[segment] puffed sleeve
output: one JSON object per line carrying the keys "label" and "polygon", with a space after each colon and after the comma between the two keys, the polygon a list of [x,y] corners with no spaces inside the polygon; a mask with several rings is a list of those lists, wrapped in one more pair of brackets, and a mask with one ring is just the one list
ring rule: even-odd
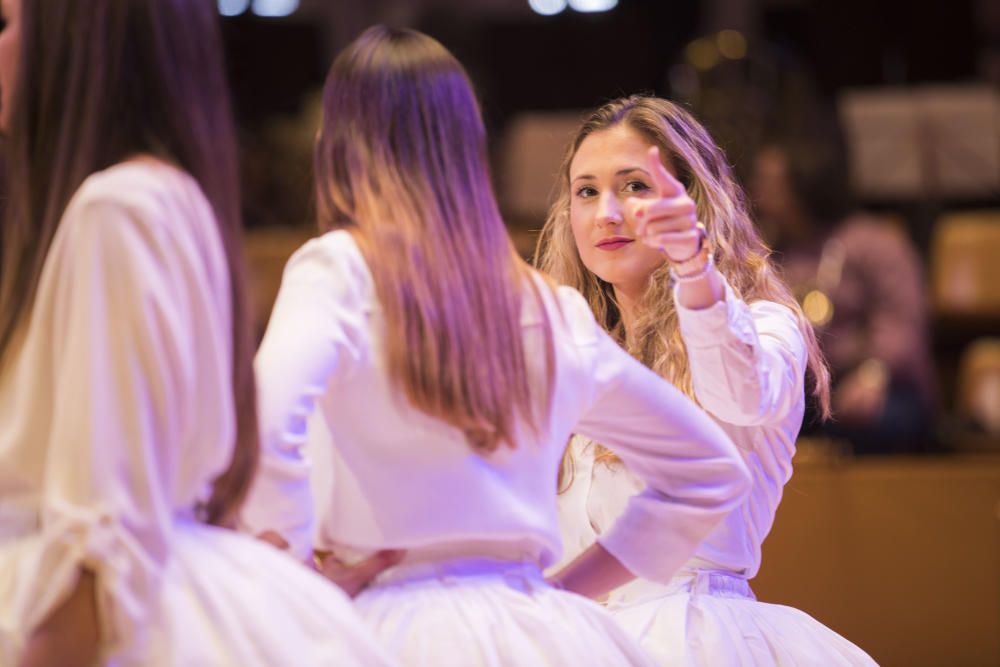
{"label": "puffed sleeve", "polygon": [[794,314],[788,307],[769,301],[758,301],[749,306],[735,296],[730,286],[726,283],[724,298],[706,309],[693,310],[677,305],[681,333],[687,351],[695,395],[704,408],[722,422],[740,426],[771,424],[782,420],[803,397],[806,360],[805,343]]}
{"label": "puffed sleeve", "polygon": [[179,462],[177,447],[186,420],[182,416],[195,374],[190,355],[190,325],[180,292],[167,276],[178,264],[176,247],[166,230],[143,219],[142,214],[112,198],[98,197],[79,204],[62,220],[60,249],[46,259],[47,302],[51,307],[52,387],[48,453],[45,459],[39,531],[0,552],[0,568],[13,579],[8,608],[27,636],[54,611],[74,588],[82,568],[96,574],[98,612],[105,646],[111,651],[122,640],[140,648],[155,611],[176,512],[172,496]]}
{"label": "puffed sleeve", "polygon": [[597,540],[635,575],[660,582],[668,582],[677,569],[692,555],[698,545],[728,512],[737,507],[749,491],[749,474],[735,446],[717,424],[681,392],[628,355],[597,325],[588,309],[593,342],[589,349],[593,390],[576,432],[605,445],[621,458],[626,467],[645,483],[645,489],[630,499],[622,516]]}
{"label": "puffed sleeve", "polygon": [[334,232],[308,242],[288,262],[264,338],[255,359],[261,432],[261,458],[258,473],[242,513],[242,528],[255,534],[270,530],[279,534],[290,544],[292,553],[304,561],[311,553],[314,523],[314,508],[310,483],[310,462],[306,453],[308,419],[334,373],[348,373],[352,362],[363,353],[369,308],[359,289],[359,274],[367,269],[358,265],[360,258],[346,232]]}

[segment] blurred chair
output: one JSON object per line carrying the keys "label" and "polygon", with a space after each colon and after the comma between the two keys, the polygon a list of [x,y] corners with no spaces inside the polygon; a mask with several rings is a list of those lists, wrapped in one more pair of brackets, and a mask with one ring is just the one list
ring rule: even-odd
{"label": "blurred chair", "polygon": [[992,442],[995,447],[1000,447],[1000,338],[985,338],[974,341],[964,352],[960,364],[957,391],[957,408],[961,416],[968,419],[981,429]]}
{"label": "blurred chair", "polygon": [[275,299],[279,288],[284,267],[290,256],[316,232],[312,227],[268,227],[247,229],[244,241],[244,254],[247,270],[247,288],[250,300],[253,328],[257,342],[262,338]]}
{"label": "blurred chair", "polygon": [[949,316],[967,316],[986,319],[1000,317],[1000,209],[987,211],[955,213],[943,215],[936,223],[931,248],[932,300],[935,314]]}

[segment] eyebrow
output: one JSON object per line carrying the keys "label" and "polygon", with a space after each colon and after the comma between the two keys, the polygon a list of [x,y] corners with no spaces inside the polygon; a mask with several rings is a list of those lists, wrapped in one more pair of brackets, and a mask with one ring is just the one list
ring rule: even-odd
{"label": "eyebrow", "polygon": [[[644,169],[640,167],[629,167],[616,171],[614,175],[617,177],[627,175],[633,172],[641,172],[648,176],[648,172]],[[578,180],[595,180],[596,176],[589,174],[582,174],[572,179],[572,183]]]}

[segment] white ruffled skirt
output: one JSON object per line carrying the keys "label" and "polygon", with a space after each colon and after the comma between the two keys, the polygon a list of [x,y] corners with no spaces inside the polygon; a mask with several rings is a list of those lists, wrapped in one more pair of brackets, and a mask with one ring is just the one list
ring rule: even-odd
{"label": "white ruffled skirt", "polygon": [[476,558],[465,558],[439,562],[402,564],[384,573],[356,599],[358,609],[374,630],[378,641],[406,667],[552,667],[656,665],[599,605],[585,598],[548,586],[535,563]]}
{"label": "white ruffled skirt", "polygon": [[745,579],[731,573],[705,570],[680,572],[667,586],[639,579],[611,594],[606,608],[627,632],[638,640],[646,651],[663,667],[807,667],[870,666],[876,664],[864,651],[803,612],[786,606],[757,602]]}
{"label": "white ruffled skirt", "polygon": [[[56,551],[34,535],[0,544],[0,665],[13,664],[28,634],[23,619],[30,617],[31,595],[47,596],[73,587],[80,561],[95,569],[105,594],[117,608],[115,613],[118,618],[132,615],[138,623],[121,627],[129,632],[108,649],[99,664],[114,667],[378,667],[396,664],[379,645],[346,596],[339,589],[289,556],[249,536],[191,522],[182,522],[170,536],[169,556],[158,575],[154,594],[126,598],[116,581],[129,573],[131,562],[120,549],[95,549],[92,545],[69,546],[58,560],[51,558]],[[43,561],[46,578],[34,592],[26,587],[30,567]]]}
{"label": "white ruffled skirt", "polygon": [[186,555],[175,559],[164,587],[167,624],[163,634],[163,650],[170,660],[143,662],[181,667],[208,666],[258,667],[341,666],[374,667],[396,664],[378,644],[346,595],[338,588],[285,553],[250,537],[210,528],[208,535],[186,534],[177,551]]}

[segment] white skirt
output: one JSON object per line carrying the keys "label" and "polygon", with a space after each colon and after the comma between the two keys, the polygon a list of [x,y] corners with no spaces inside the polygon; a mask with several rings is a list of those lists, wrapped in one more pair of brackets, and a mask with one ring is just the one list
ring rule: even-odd
{"label": "white skirt", "polygon": [[342,666],[373,667],[396,664],[377,643],[345,594],[321,576],[294,560],[291,556],[253,538],[200,524],[177,532],[172,548],[172,558],[164,576],[161,612],[162,625],[155,630],[143,656],[110,660],[108,665],[149,665],[179,667],[275,667]]}
{"label": "white skirt", "polygon": [[786,606],[757,602],[745,579],[731,573],[705,570],[681,572],[667,585],[638,580],[614,592],[607,603],[608,612],[664,667],[729,667],[870,666],[876,664],[864,651],[803,612]]}
{"label": "white skirt", "polygon": [[543,667],[656,665],[599,605],[583,597],[548,586],[535,563],[479,558],[465,558],[438,562],[402,564],[384,573],[355,600],[360,612],[374,630],[378,641],[408,667]]}

